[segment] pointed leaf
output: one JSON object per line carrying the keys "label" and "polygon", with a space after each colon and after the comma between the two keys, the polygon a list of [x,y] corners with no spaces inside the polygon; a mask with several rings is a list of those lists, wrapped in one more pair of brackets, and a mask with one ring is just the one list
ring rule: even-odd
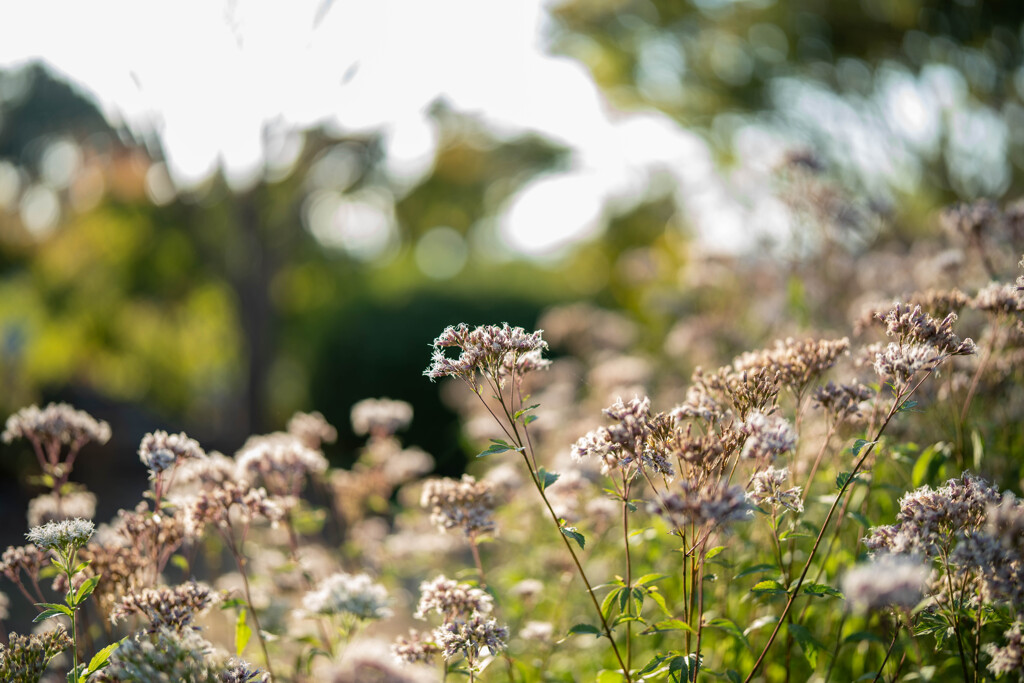
{"label": "pointed leaf", "polygon": [[235,633],[235,640],[236,656],[241,656],[252,635],[252,630],[247,623],[246,616],[246,609],[242,608],[239,612],[236,622]]}
{"label": "pointed leaf", "polygon": [[33,624],[56,616],[64,615],[64,612],[57,610],[51,609],[47,609],[40,613],[33,620]]}
{"label": "pointed leaf", "polygon": [[546,489],[557,481],[560,477],[560,473],[551,472],[547,471],[544,467],[540,467],[538,471],[538,477],[541,483],[542,489]]}
{"label": "pointed leaf", "polygon": [[864,439],[857,439],[851,449],[852,453],[855,458],[859,456],[862,450],[867,446],[877,443],[877,441],[868,441]]}
{"label": "pointed leaf", "polygon": [[585,549],[585,542],[586,540],[584,536],[573,528],[569,527],[560,527],[560,531],[567,537],[575,541],[579,546],[581,550]]}
{"label": "pointed leaf", "polygon": [[93,593],[100,579],[100,576],[92,576],[82,583],[76,592],[74,599],[74,605],[77,606],[81,604],[87,597]]}
{"label": "pointed leaf", "polygon": [[571,627],[568,633],[569,635],[586,634],[593,635],[597,637],[602,637],[603,633],[600,629],[592,625],[583,623],[578,623]]}
{"label": "pointed leaf", "polygon": [[812,670],[816,669],[818,658],[818,653],[826,648],[818,641],[817,641],[806,627],[791,622],[787,627],[790,634],[800,646],[808,663]]}
{"label": "pointed leaf", "polygon": [[757,564],[742,571],[732,578],[737,579],[753,574],[767,572],[776,571],[777,567],[772,564]]}
{"label": "pointed leaf", "polygon": [[660,621],[654,624],[642,632],[642,635],[648,635],[665,632],[678,630],[685,631],[692,633],[697,633],[688,623],[679,619],[673,618]]}
{"label": "pointed leaf", "polygon": [[751,648],[750,644],[746,636],[740,628],[732,620],[725,618],[717,618],[708,622],[707,625],[724,631],[738,640],[749,649]]}

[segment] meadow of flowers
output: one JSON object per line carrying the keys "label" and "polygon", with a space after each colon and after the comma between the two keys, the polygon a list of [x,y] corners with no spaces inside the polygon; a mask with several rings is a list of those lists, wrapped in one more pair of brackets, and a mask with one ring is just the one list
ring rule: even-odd
{"label": "meadow of flowers", "polygon": [[534,330],[503,324],[471,325],[454,321],[424,354],[425,377],[461,415],[469,462],[462,478],[431,477],[433,458],[399,437],[415,415],[406,402],[370,398],[352,407],[352,425],[366,440],[352,468],[332,468],[321,449],[337,432],[319,413],[297,413],[282,432],[251,437],[233,456],[208,451],[187,435],[158,431],[142,436],[137,453],[150,481],[137,506],[105,521],[94,519],[97,499],[74,479],[89,463],[89,446],[111,438],[107,423],[65,404],[27,407],[8,417],[2,439],[36,454],[42,491],[28,506],[24,543],[5,549],[0,560],[4,644],[0,652],[0,679],[7,681],[552,681],[951,681],[1024,680],[1024,504],[1020,492],[1024,275],[1003,265],[1020,210],[981,203],[948,210],[949,243],[929,253],[885,254],[885,268],[924,284],[905,291],[846,292],[857,307],[845,329],[804,330],[721,359],[700,342],[704,320],[681,319],[663,339],[622,314],[581,303],[549,310]]}

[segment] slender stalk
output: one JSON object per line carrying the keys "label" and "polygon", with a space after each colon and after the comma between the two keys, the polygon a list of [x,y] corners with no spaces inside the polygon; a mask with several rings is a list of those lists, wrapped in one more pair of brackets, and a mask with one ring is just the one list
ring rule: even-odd
{"label": "slender stalk", "polygon": [[242,578],[246,602],[256,627],[256,635],[261,648],[268,672],[272,681],[277,679],[273,671],[270,656],[262,632],[257,613],[251,598],[250,587],[245,566],[246,560],[239,547],[235,546],[234,539],[230,537],[230,530],[221,532],[235,561]]}
{"label": "slender stalk", "polygon": [[885,667],[890,657],[894,647],[897,641],[901,624],[901,621],[897,618],[893,632],[893,636],[884,658],[872,683],[876,683],[880,680]]}
{"label": "slender stalk", "polygon": [[877,444],[888,424],[897,413],[900,407],[921,385],[932,374],[933,368],[925,371],[921,379],[908,392],[905,388],[898,392],[887,414],[871,442],[866,444],[850,475],[840,489],[828,512],[809,554],[803,569],[767,642],[744,682],[749,683],[763,664],[766,656],[786,619],[798,595],[834,514],[861,468]]}
{"label": "slender stalk", "polygon": [[474,392],[507,436],[511,439],[522,456],[530,473],[531,479],[559,533],[561,538],[573,561],[579,575],[585,586],[592,603],[601,623],[602,629],[609,640],[614,654],[622,670],[627,683],[632,683],[630,671],[621,654],[595,595],[594,590],[569,539],[563,532],[560,520],[546,496],[543,485],[540,481],[535,467],[531,460],[536,460],[532,452],[528,453],[524,438],[520,435],[511,411],[505,401],[499,387],[496,383],[492,386],[508,422],[508,426],[500,420],[477,389]]}
{"label": "slender stalk", "polygon": [[696,682],[699,673],[701,657],[700,657],[703,629],[704,597],[704,591],[703,584],[705,561],[705,553],[707,541],[707,537],[702,545],[699,553],[698,584],[696,588],[698,592],[698,616],[695,652],[693,667],[693,676],[692,681]]}
{"label": "slender stalk", "polygon": [[[623,472],[622,524],[623,528],[623,538],[626,560],[626,574],[625,581],[628,594],[626,602],[626,615],[630,616],[632,611],[633,597],[631,555],[629,545],[628,507],[629,489],[629,483],[626,478],[627,473]],[[631,640],[632,622],[626,621],[626,665],[627,669],[631,668],[632,655]]]}
{"label": "slender stalk", "polygon": [[486,582],[485,575],[477,542],[476,535],[472,534],[469,539],[471,550],[478,575],[481,589],[486,589]]}

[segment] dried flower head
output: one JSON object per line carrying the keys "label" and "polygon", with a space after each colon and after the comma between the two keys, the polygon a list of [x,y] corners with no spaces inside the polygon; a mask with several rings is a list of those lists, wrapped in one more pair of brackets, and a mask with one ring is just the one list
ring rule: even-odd
{"label": "dried flower head", "polygon": [[997,314],[1014,314],[1024,311],[1024,293],[1015,285],[993,282],[978,292],[971,305],[979,310]]}
{"label": "dried flower head", "polygon": [[797,434],[788,421],[777,415],[767,415],[759,411],[755,411],[750,413],[741,426],[742,433],[746,434],[742,453],[742,457],[760,460],[770,460],[794,449],[797,443]]}
{"label": "dried flower head", "polygon": [[320,449],[323,443],[334,443],[337,439],[337,429],[330,424],[320,412],[315,411],[310,413],[296,412],[287,423],[286,431],[301,441],[306,447],[316,450]]}
{"label": "dried flower head", "polygon": [[1023,623],[1018,618],[1004,634],[1007,643],[1001,646],[991,643],[985,645],[984,650],[992,658],[986,667],[997,677],[1007,674],[1020,673],[1024,668],[1024,636],[1022,632]]}
{"label": "dried flower head", "polygon": [[681,491],[674,491],[664,497],[657,503],[650,503],[651,512],[661,515],[678,527],[691,523],[698,527],[721,525],[733,521],[748,520],[751,511],[742,486],[700,486],[688,480],[679,483]]}
{"label": "dried flower head", "polygon": [[989,199],[983,199],[973,202],[960,202],[947,207],[941,212],[940,221],[942,225],[950,234],[965,237],[973,241],[987,229],[997,224],[1000,219],[1000,212],[996,203]]}
{"label": "dried flower head", "polygon": [[[433,341],[432,363],[423,373],[433,380],[451,376],[459,378],[469,383],[476,391],[478,373],[498,382],[513,373],[519,377],[528,372],[548,367],[550,363],[541,356],[548,347],[541,337],[542,330],[528,333],[521,327],[512,327],[507,324],[478,326],[471,330],[467,325],[461,323],[456,326],[447,328]],[[457,359],[448,358],[443,350],[447,348],[457,348],[461,353]]]}
{"label": "dried flower head", "polygon": [[420,583],[420,599],[414,616],[418,619],[423,619],[431,612],[436,612],[446,620],[464,618],[475,611],[485,615],[490,613],[493,607],[493,598],[484,591],[467,584],[448,579],[443,574],[431,580]]}
{"label": "dried flower head", "polygon": [[31,581],[37,581],[41,569],[49,553],[33,544],[21,546],[9,546],[0,557],[0,572],[10,580],[21,587],[21,573],[23,573]]}
{"label": "dried flower head", "polygon": [[272,683],[269,672],[264,671],[242,660],[235,658],[230,658],[224,666],[224,670],[219,675],[218,683]]}
{"label": "dried flower head", "polygon": [[938,351],[938,355],[970,355],[976,353],[976,347],[972,339],[961,339],[951,330],[958,316],[954,313],[949,313],[940,321],[925,313],[919,305],[909,307],[897,302],[892,308],[883,314],[877,314],[880,321],[885,325],[887,336],[896,338],[899,346],[929,346]]}
{"label": "dried flower head", "polygon": [[71,646],[73,642],[63,626],[58,626],[56,629],[33,635],[21,635],[11,632],[7,647],[0,646],[0,679],[6,683],[37,683],[43,675],[51,659]]}
{"label": "dried flower head", "polygon": [[139,633],[123,641],[114,652],[108,666],[90,679],[105,683],[124,683],[144,681],[154,683],[223,683],[227,664],[215,656],[213,646],[192,628],[178,631],[164,626],[151,634]]}
{"label": "dried flower head", "polygon": [[838,422],[854,417],[861,417],[863,404],[873,396],[874,392],[868,387],[858,382],[837,385],[830,380],[826,385],[817,388],[812,395],[812,403],[820,407],[834,420]]}
{"label": "dried flower head", "polygon": [[766,470],[761,471],[754,475],[751,481],[749,498],[758,504],[767,504],[776,509],[781,506],[796,512],[803,512],[803,503],[801,499],[801,487],[784,488],[784,484],[789,478],[789,468],[776,469],[770,465]]}
{"label": "dried flower head", "polygon": [[325,473],[329,465],[322,452],[309,448],[296,437],[290,434],[278,432],[273,434],[250,437],[235,456],[239,478],[251,485],[262,482],[274,496],[299,496],[308,477]]}
{"label": "dried flower head", "polygon": [[373,435],[379,437],[389,436],[408,427],[413,417],[413,409],[410,403],[403,401],[386,398],[367,398],[353,405],[351,412],[351,420],[354,432],[359,435]]}
{"label": "dried flower head", "polygon": [[172,587],[149,588],[125,595],[110,613],[110,621],[115,624],[133,615],[141,616],[149,621],[148,632],[152,633],[165,626],[178,632],[192,626],[195,617],[216,601],[217,597],[208,586],[192,581]]}
{"label": "dried flower head", "polygon": [[813,339],[797,340],[788,338],[784,340],[777,340],[772,348],[743,354],[733,362],[733,371],[737,373],[756,371],[763,368],[776,377],[779,383],[799,392],[813,380],[835,365],[839,357],[849,351],[849,338],[834,340],[817,340]]}
{"label": "dried flower head", "polygon": [[1003,500],[999,491],[985,480],[965,472],[960,478],[950,480],[937,490],[925,485],[901,497],[896,524],[872,528],[863,542],[871,552],[890,552],[896,554],[916,554],[931,559],[941,552],[949,552],[964,535],[981,529],[985,522],[989,508]]}
{"label": "dried flower head", "polygon": [[41,409],[34,405],[22,409],[8,418],[2,439],[6,443],[10,443],[17,438],[25,438],[34,442],[57,442],[65,444],[83,444],[91,441],[103,444],[107,442],[111,436],[110,427],[106,422],[97,420],[84,411],[76,410],[67,403],[52,403]]}
{"label": "dried flower head", "polygon": [[898,389],[905,388],[917,372],[934,370],[947,357],[933,346],[921,344],[911,344],[903,345],[896,343],[889,343],[883,350],[876,353],[873,366],[875,371],[883,381],[890,382]]}
{"label": "dried flower head", "polygon": [[95,516],[97,498],[94,494],[83,490],[79,490],[60,495],[52,492],[38,496],[29,502],[27,515],[29,528],[41,526],[49,522],[55,522],[74,518],[91,519]]}
{"label": "dried flower head", "polygon": [[636,397],[626,404],[620,399],[602,412],[616,422],[606,427],[601,427],[580,438],[570,450],[573,460],[582,461],[592,457],[601,463],[601,473],[606,474],[614,468],[625,470],[638,466],[667,477],[675,476],[674,470],[667,457],[666,444],[672,425],[669,418],[662,414],[650,415],[650,399]]}
{"label": "dried flower head", "polygon": [[180,461],[195,458],[204,458],[206,454],[196,441],[188,437],[184,432],[177,434],[170,434],[160,430],[144,435],[139,447],[138,454],[141,462],[150,472],[152,477],[168,469]]}
{"label": "dried flower head", "polygon": [[92,535],[95,528],[93,522],[78,518],[57,522],[50,522],[44,525],[30,529],[26,536],[28,540],[43,549],[48,549],[60,552],[65,552],[83,547]]}
{"label": "dried flower head", "polygon": [[856,610],[867,610],[890,606],[913,607],[922,599],[931,570],[929,563],[919,557],[903,555],[882,555],[851,569],[845,575],[842,583],[843,591],[847,599]]}
{"label": "dried flower head", "polygon": [[492,493],[492,485],[485,481],[478,481],[470,475],[464,474],[460,481],[448,478],[428,480],[424,485],[420,505],[431,510],[431,521],[443,532],[455,528],[462,529],[468,537],[492,531],[496,526],[492,516],[495,505]]}
{"label": "dried flower head", "polygon": [[219,486],[202,491],[185,511],[184,526],[186,532],[190,537],[199,538],[207,525],[212,525],[224,530],[229,529],[236,518],[244,526],[259,518],[263,518],[275,525],[284,517],[284,510],[278,499],[269,496],[264,488],[255,489],[227,480]]}
{"label": "dried flower head", "polygon": [[345,615],[365,620],[386,618],[391,615],[390,602],[386,589],[381,585],[376,583],[366,574],[351,575],[341,572],[332,575],[321,581],[316,589],[307,593],[303,598],[303,612],[308,616],[319,615],[329,616],[336,615]]}
{"label": "dried flower head", "polygon": [[432,640],[433,634],[424,634],[412,628],[406,636],[398,636],[391,648],[394,655],[400,662],[408,664],[423,663],[431,663],[437,655],[443,650]]}
{"label": "dried flower head", "polygon": [[443,624],[434,631],[434,636],[438,644],[442,649],[442,655],[446,661],[462,654],[472,666],[484,649],[492,654],[496,654],[506,649],[506,642],[509,636],[508,628],[498,624],[496,620],[475,611],[469,618],[450,621]]}

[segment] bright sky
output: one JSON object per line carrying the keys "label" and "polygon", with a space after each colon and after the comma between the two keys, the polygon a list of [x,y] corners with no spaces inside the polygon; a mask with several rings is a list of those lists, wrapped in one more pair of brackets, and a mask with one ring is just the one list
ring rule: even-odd
{"label": "bright sky", "polygon": [[91,92],[111,119],[123,121],[138,131],[153,127],[162,135],[173,179],[185,187],[204,178],[221,158],[233,181],[242,185],[256,172],[267,148],[265,129],[285,131],[318,122],[328,122],[345,131],[380,129],[388,134],[389,167],[396,179],[411,181],[430,169],[437,138],[425,111],[440,94],[457,110],[475,113],[500,131],[535,130],[575,151],[571,170],[537,179],[512,200],[498,221],[501,235],[510,246],[525,253],[546,254],[597,230],[606,200],[634,196],[645,187],[650,169],[659,168],[677,178],[699,223],[700,213],[715,212],[716,233],[725,241],[742,237],[742,215],[731,209],[725,188],[713,172],[708,147],[701,139],[657,113],[624,115],[610,110],[587,72],[578,63],[548,54],[543,50],[544,0],[290,0],[181,0],[155,3],[132,0],[57,1],[37,0],[7,8],[0,29],[0,69],[40,57]]}

